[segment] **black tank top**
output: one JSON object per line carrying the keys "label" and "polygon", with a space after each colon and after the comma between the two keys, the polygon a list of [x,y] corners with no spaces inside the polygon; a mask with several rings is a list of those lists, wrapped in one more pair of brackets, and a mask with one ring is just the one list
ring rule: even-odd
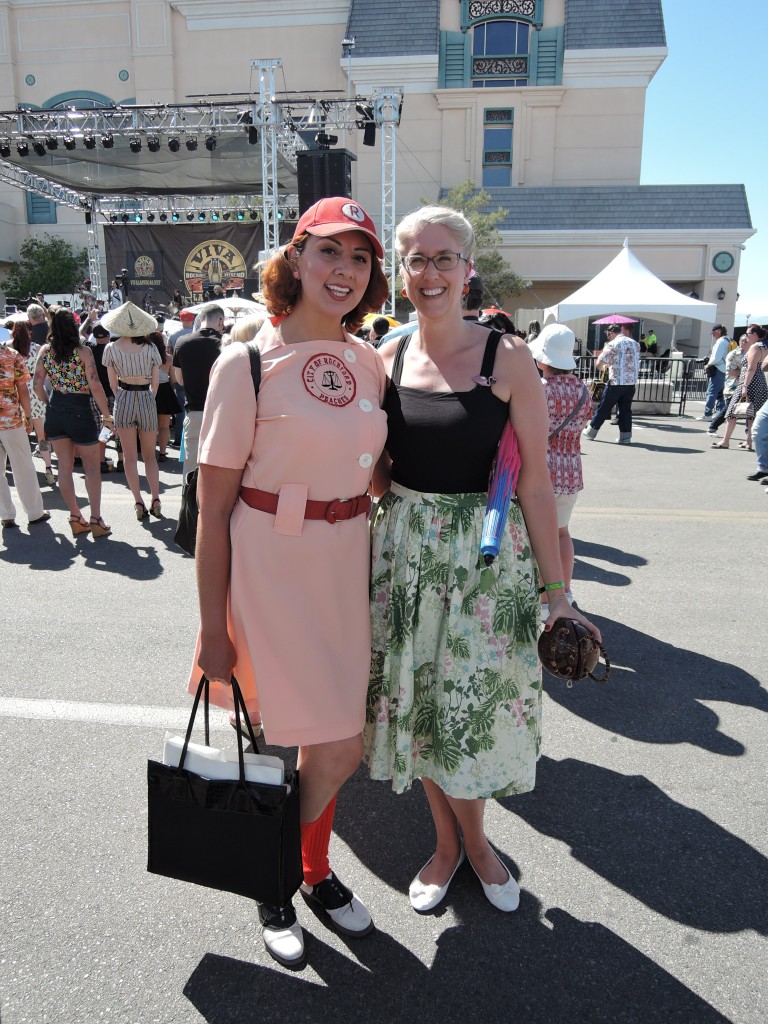
{"label": "black tank top", "polygon": [[[388,419],[388,437],[386,447],[393,462],[392,481],[414,490],[436,493],[465,493],[486,491],[491,467],[503,428],[509,416],[508,404],[494,395],[489,384],[477,384],[470,392],[435,392],[406,387],[400,384],[404,354],[413,333],[403,336],[396,351],[384,404]],[[501,331],[490,331],[487,340],[479,375],[490,382]]]}

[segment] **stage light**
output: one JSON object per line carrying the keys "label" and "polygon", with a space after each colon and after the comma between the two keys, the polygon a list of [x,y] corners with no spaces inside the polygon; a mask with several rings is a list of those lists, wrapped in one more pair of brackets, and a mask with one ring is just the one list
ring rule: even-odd
{"label": "stage light", "polygon": [[155,214],[151,212],[150,211],[147,215],[147,221],[150,222],[154,222],[155,218]]}
{"label": "stage light", "polygon": [[253,220],[257,220],[258,218],[258,214],[257,212],[252,210],[249,215],[250,219]]}
{"label": "stage light", "polygon": [[123,213],[121,217],[121,219],[124,224],[128,222],[129,218],[129,216],[127,213]]}
{"label": "stage light", "polygon": [[44,144],[39,140],[35,140],[33,143],[33,149],[36,155],[41,156],[46,155],[46,148]]}
{"label": "stage light", "polygon": [[136,223],[140,223],[142,220],[142,214],[140,213],[135,213],[133,218]]}
{"label": "stage light", "polygon": [[231,216],[230,212],[226,212],[222,215],[224,221],[229,221]]}
{"label": "stage light", "polygon": [[159,217],[160,221],[163,222],[167,221],[167,214],[164,212],[160,212]]}
{"label": "stage light", "polygon": [[248,141],[250,145],[256,145],[259,141],[259,137],[258,130],[255,126],[248,127]]}
{"label": "stage light", "polygon": [[18,155],[23,157],[27,156],[29,152],[29,148],[28,143],[24,140],[19,140],[16,145]]}
{"label": "stage light", "polygon": [[295,208],[290,208],[287,212],[288,219],[295,220],[297,216],[297,212]]}
{"label": "stage light", "polygon": [[46,148],[50,151],[55,151],[58,147],[58,139],[54,136],[48,136],[46,139]]}
{"label": "stage light", "polygon": [[0,143],[0,158],[5,159],[10,158],[11,151],[9,141],[6,137]]}
{"label": "stage light", "polygon": [[216,136],[211,135],[206,138],[205,143],[206,148],[209,152],[213,152],[216,148],[217,143]]}
{"label": "stage light", "polygon": [[337,144],[338,140],[337,136],[328,134],[324,132],[320,132],[315,135],[314,141],[320,149],[327,149]]}
{"label": "stage light", "polygon": [[206,216],[204,212],[200,212],[199,214],[198,212],[197,218],[199,222],[204,222],[206,218]]}
{"label": "stage light", "polygon": [[[114,145],[114,141],[112,133],[107,133],[102,135],[101,142],[103,149],[111,149]],[[94,148],[95,144],[95,140],[93,140],[93,144],[89,147],[86,141],[87,148]]]}
{"label": "stage light", "polygon": [[85,148],[89,150],[93,150],[96,146],[96,141],[95,137],[92,133],[88,133],[83,136],[83,143]]}
{"label": "stage light", "polygon": [[186,216],[187,220],[187,221],[191,221],[194,219],[194,215],[192,212],[188,212]]}
{"label": "stage light", "polygon": [[211,213],[211,220],[215,222],[219,221],[219,214],[216,210]]}
{"label": "stage light", "polygon": [[157,153],[160,148],[160,139],[156,136],[149,136],[147,139],[147,146],[149,151],[153,153]]}
{"label": "stage light", "polygon": [[131,153],[139,153],[142,148],[142,144],[141,139],[137,136],[135,136],[130,139],[129,146]]}
{"label": "stage light", "polygon": [[69,151],[75,150],[76,146],[76,142],[73,136],[65,136],[63,140],[64,148]]}
{"label": "stage light", "polygon": [[116,223],[118,218],[117,219],[117,214],[112,213],[109,217],[110,223]]}
{"label": "stage light", "polygon": [[180,141],[177,137],[173,137],[168,140],[168,147],[171,152],[175,153],[179,151],[180,147]]}
{"label": "stage light", "polygon": [[240,221],[244,220],[245,215],[244,211],[237,211],[236,216],[236,220]]}
{"label": "stage light", "polygon": [[171,218],[173,222],[178,222],[180,218],[180,216],[178,212],[174,211],[175,212],[172,212]]}
{"label": "stage light", "polygon": [[194,137],[187,137],[185,144],[188,151],[194,151],[197,149],[198,145],[197,139]]}

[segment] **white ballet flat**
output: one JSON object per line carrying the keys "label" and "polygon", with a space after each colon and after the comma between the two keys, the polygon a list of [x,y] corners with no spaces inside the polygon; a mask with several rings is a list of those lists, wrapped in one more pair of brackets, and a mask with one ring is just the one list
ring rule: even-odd
{"label": "white ballet flat", "polygon": [[503,884],[485,883],[470,860],[470,864],[478,878],[485,894],[490,903],[500,910],[506,912],[514,911],[518,908],[520,899],[520,890],[518,884],[512,876],[508,869],[496,855],[499,862],[507,873],[509,879]]}
{"label": "white ballet flat", "polygon": [[433,857],[428,860],[414,879],[409,888],[409,898],[412,908],[418,912],[423,913],[433,909],[444,899],[454,875],[465,859],[465,851],[462,841],[459,857],[455,867],[447,882],[442,886],[422,882],[420,877],[421,873],[432,861]]}

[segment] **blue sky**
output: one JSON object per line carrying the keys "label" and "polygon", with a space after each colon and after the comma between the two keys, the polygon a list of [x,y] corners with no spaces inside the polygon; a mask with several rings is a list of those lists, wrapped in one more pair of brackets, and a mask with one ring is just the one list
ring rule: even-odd
{"label": "blue sky", "polygon": [[768,3],[764,0],[734,0],[727,4],[713,0],[662,0],[669,55],[648,88],[641,179],[641,184],[667,184],[744,183],[754,228],[759,232],[747,241],[741,260],[736,323],[743,323],[743,314],[752,313],[752,319],[768,320],[768,118],[768,88],[766,84],[764,46],[768,33]]}

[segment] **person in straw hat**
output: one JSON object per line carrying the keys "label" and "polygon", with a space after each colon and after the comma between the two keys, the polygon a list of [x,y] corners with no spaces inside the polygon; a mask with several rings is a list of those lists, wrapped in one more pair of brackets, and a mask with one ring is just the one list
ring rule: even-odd
{"label": "person in straw hat", "polygon": [[[102,317],[101,323],[117,338],[106,346],[102,361],[108,371],[110,384],[115,395],[114,414],[115,427],[121,442],[126,480],[134,498],[136,517],[140,522],[150,514],[161,519],[161,504],[159,494],[159,472],[156,456],[158,421],[155,397],[159,384],[159,375],[162,358],[157,347],[149,336],[159,329],[155,318],[129,301]],[[137,440],[140,445],[151,496],[149,512],[144,502],[139,478]]]}
{"label": "person in straw hat", "polygon": [[[569,521],[583,482],[580,442],[581,431],[591,417],[592,411],[591,397],[584,383],[573,374],[576,364],[573,354],[575,339],[574,333],[562,324],[554,323],[546,326],[530,344],[529,349],[543,376],[549,419],[547,460],[550,476],[555,494],[559,543],[566,597],[570,604],[574,603],[571,585],[574,562],[574,546],[569,530]],[[550,614],[547,602],[542,600],[542,614]]]}

